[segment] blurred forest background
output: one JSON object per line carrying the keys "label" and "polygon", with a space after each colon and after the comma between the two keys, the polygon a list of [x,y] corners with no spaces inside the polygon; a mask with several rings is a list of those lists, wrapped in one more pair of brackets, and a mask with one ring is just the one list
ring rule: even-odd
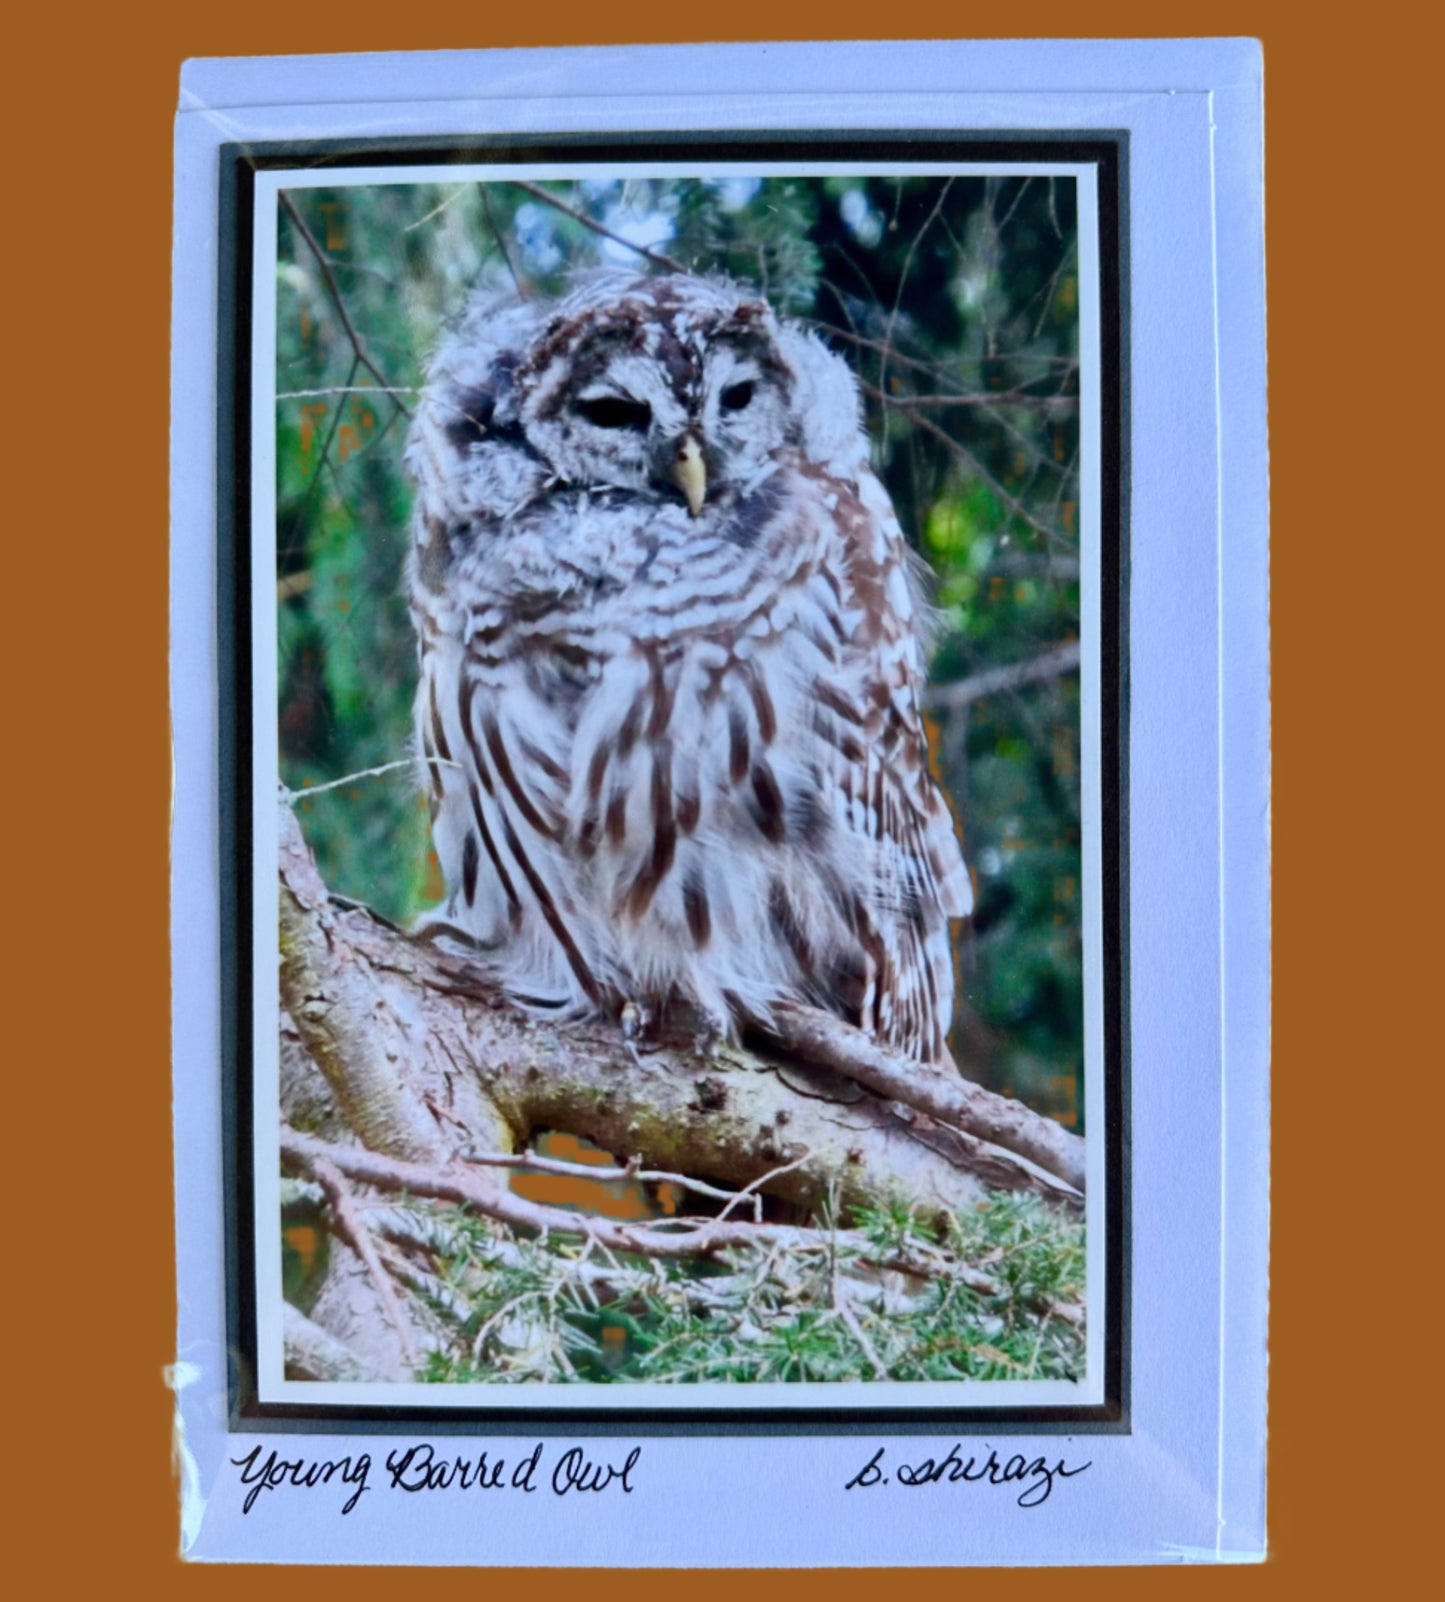
{"label": "blurred forest background", "polygon": [[290,191],[281,197],[278,254],[277,445],[280,777],[292,790],[336,786],[299,802],[299,818],[329,886],[403,923],[442,894],[423,801],[404,770],[335,785],[336,780],[407,757],[416,656],[402,592],[410,491],[400,465],[408,419],[430,352],[475,285],[512,279],[524,293],[556,294],[578,267],[724,272],[761,288],[780,312],[816,328],[858,374],[875,461],[908,535],[934,570],[940,618],[928,710],[938,773],[951,797],[977,890],[976,915],[957,940],[958,1003],[952,1045],[969,1073],[1082,1131],[1083,1120],[1079,721],[1079,298],[1075,187],[1071,178],[861,177],[412,184]]}

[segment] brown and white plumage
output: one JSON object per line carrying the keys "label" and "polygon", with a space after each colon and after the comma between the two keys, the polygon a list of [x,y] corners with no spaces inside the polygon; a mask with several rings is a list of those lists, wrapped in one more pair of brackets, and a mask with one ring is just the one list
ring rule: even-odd
{"label": "brown and white plumage", "polygon": [[417,489],[409,592],[422,655],[416,721],[448,896],[431,923],[488,950],[505,985],[536,1005],[583,1009],[689,1001],[724,1028],[767,1019],[778,1001],[801,998],[852,1019],[887,1044],[925,1060],[942,1055],[953,988],[948,921],[970,911],[971,893],[946,804],[930,776],[919,704],[924,668],[908,548],[859,432],[857,388],[845,364],[738,285],[714,279],[592,279],[559,303],[479,300],[433,364],[406,455]]}

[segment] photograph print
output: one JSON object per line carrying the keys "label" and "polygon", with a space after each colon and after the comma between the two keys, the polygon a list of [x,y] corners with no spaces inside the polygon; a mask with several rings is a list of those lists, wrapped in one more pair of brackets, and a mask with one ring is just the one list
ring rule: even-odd
{"label": "photograph print", "polygon": [[231,1118],[239,1412],[612,1410],[926,1415],[1117,1420],[1122,1316],[1118,911],[1119,611],[1117,147],[962,141],[807,151],[457,150],[236,158],[235,445],[230,477],[238,634],[233,813],[238,927]]}

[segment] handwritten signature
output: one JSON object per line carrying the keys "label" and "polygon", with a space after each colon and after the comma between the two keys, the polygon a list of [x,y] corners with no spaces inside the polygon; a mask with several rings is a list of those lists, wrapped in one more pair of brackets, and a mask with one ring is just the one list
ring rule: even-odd
{"label": "handwritten signature", "polygon": [[1017,1453],[1001,1462],[996,1450],[990,1446],[986,1459],[972,1454],[965,1459],[956,1443],[943,1458],[928,1457],[913,1463],[900,1462],[889,1474],[883,1467],[886,1448],[879,1448],[861,1470],[845,1485],[846,1490],[870,1488],[895,1482],[908,1488],[945,1483],[984,1483],[994,1486],[1021,1486],[1016,1501],[1020,1508],[1036,1508],[1048,1500],[1056,1479],[1071,1479],[1091,1467],[1091,1461],[1069,1466],[1061,1456],[1051,1464],[1043,1455],[1032,1458]]}

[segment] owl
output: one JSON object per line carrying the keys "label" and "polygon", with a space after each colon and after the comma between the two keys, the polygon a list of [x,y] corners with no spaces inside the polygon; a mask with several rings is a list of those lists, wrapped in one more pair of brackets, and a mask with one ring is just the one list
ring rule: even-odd
{"label": "owl", "polygon": [[894,1050],[926,1062],[943,1057],[953,991],[949,921],[971,911],[971,890],[947,804],[931,777],[919,699],[925,671],[920,600],[908,547],[886,492],[870,467],[856,383],[846,363],[744,286],[720,278],[610,276],[581,279],[557,302],[485,294],[475,300],[432,362],[405,453],[416,494],[407,586],[421,656],[414,731],[447,893],[425,932],[480,954],[509,993],[529,1008],[636,1018],[682,1003],[721,1034],[767,1024],[781,1002],[805,1002],[842,1016]]}

